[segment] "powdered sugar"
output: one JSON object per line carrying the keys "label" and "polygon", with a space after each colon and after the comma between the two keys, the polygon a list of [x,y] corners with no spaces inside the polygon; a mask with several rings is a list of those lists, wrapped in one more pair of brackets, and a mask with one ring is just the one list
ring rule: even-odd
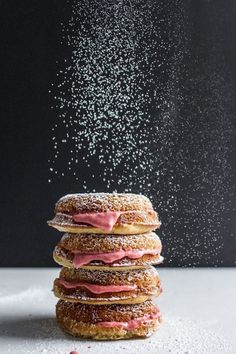
{"label": "powdered sugar", "polygon": [[64,46],[52,89],[52,94],[55,119],[52,123],[51,146],[52,153],[49,158],[50,182],[60,184],[63,179],[73,190],[89,192],[101,190],[111,191],[116,190],[143,193],[151,197],[156,209],[161,211],[161,218],[165,226],[162,232],[166,246],[165,255],[168,264],[181,265],[222,265],[223,234],[231,235],[228,226],[232,196],[232,179],[229,158],[233,133],[232,124],[235,108],[234,88],[230,84],[230,74],[226,74],[224,53],[226,48],[222,44],[222,30],[225,26],[223,14],[214,19],[217,10],[210,1],[205,1],[203,25],[210,29],[198,36],[200,32],[193,20],[194,6],[183,0],[169,1],[164,0],[124,1],[84,1],[69,1],[72,6],[70,20],[62,25],[62,41],[68,53],[64,59]]}
{"label": "powdered sugar", "polygon": [[4,294],[4,292],[0,292],[0,306],[5,306],[17,303],[19,303],[19,306],[22,302],[29,301],[33,301],[37,300],[38,302],[43,301],[45,300],[46,296],[45,290],[41,287],[38,287],[34,286],[36,287],[31,287],[27,289],[23,289],[17,292],[15,292],[11,294]]}

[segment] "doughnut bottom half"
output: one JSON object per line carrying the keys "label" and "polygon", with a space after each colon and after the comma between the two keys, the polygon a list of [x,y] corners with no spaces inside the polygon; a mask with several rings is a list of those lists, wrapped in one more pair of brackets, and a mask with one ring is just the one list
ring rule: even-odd
{"label": "doughnut bottom half", "polygon": [[[141,323],[137,328],[129,329],[124,328],[119,326],[109,327],[104,327],[99,324],[99,322],[93,321],[91,319],[92,317],[86,319],[82,313],[81,317],[79,316],[74,316],[71,310],[73,311],[73,304],[60,300],[57,305],[56,309],[56,313],[57,321],[60,327],[67,333],[73,336],[78,337],[91,339],[98,340],[115,340],[135,338],[146,338],[152,335],[155,331],[159,329],[161,322],[161,315],[148,321]],[[118,313],[122,306],[125,311],[125,306],[126,306],[128,311],[132,312],[132,306],[133,306],[135,315],[137,307],[143,307],[144,302],[142,305],[121,305],[117,308]],[[108,310],[111,317],[111,321],[113,319],[112,312]],[[86,306],[89,311],[89,305],[77,305],[75,306]],[[95,307],[91,304],[91,313]],[[135,316],[130,314],[131,318],[135,319]],[[67,306],[71,308],[67,312]],[[93,317],[96,318],[96,312]],[[138,313],[142,312],[142,308]],[[114,317],[120,316],[118,314]],[[145,303],[151,302],[150,300]]]}

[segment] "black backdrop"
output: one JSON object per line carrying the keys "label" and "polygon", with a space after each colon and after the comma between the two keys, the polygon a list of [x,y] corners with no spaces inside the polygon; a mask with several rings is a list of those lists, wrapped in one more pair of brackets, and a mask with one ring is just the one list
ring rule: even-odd
{"label": "black backdrop", "polygon": [[[157,188],[161,189],[160,204],[157,197],[152,198],[163,222],[162,236],[167,266],[212,265],[234,265],[236,260],[235,217],[234,209],[235,203],[233,185],[236,170],[235,155],[235,124],[236,103],[235,99],[236,79],[236,1],[202,1],[184,1],[186,26],[189,36],[188,49],[189,55],[185,66],[187,74],[182,79],[181,94],[186,98],[185,102],[175,113],[175,119],[180,121],[183,133],[180,142],[173,140],[175,154],[167,160],[165,172]],[[1,22],[1,182],[1,221],[0,226],[1,256],[0,265],[5,266],[50,266],[54,264],[51,258],[52,249],[61,236],[57,231],[47,229],[46,221],[52,216],[54,202],[64,194],[83,191],[82,184],[67,175],[63,179],[55,178],[52,183],[47,183],[50,176],[48,160],[51,156],[51,122],[57,118],[58,110],[51,110],[52,100],[48,93],[51,83],[55,81],[56,61],[66,55],[68,49],[61,45],[61,22],[70,18],[71,14],[70,2],[62,1],[29,1],[17,2],[8,0],[0,2]],[[199,190],[194,190],[194,182],[199,177],[194,171],[194,159],[200,158],[195,151],[202,151],[202,144],[207,143],[207,139],[200,140],[200,145],[192,144],[189,138],[189,123],[195,137],[204,135],[204,126],[211,130],[217,125],[217,137],[221,138],[219,131],[223,130],[224,136],[215,146],[222,145],[225,153],[218,155],[222,160],[214,172],[221,184],[208,211],[206,202],[211,198],[212,190],[210,184],[200,183]],[[166,202],[169,198],[165,182],[171,175],[174,179],[175,185],[179,186],[176,209],[170,211]],[[175,160],[181,154],[188,155],[187,174],[181,175]],[[95,178],[90,184],[90,190],[104,191],[122,188],[107,188],[105,183]],[[214,164],[213,148],[204,161],[205,167]],[[214,73],[221,67],[221,80],[214,80]],[[222,122],[212,119],[211,108],[213,113],[222,116]],[[212,80],[214,85],[207,89],[201,82]],[[169,1],[171,7],[177,9],[180,1]],[[90,171],[82,170],[83,178],[90,178]],[[202,209],[210,212],[204,217],[200,218]],[[215,227],[198,227],[205,222]],[[212,216],[213,210],[220,210],[219,221],[216,213]],[[195,85],[199,77],[205,77],[202,81]],[[94,160],[95,170],[101,168]],[[208,70],[212,65],[215,69],[209,74]],[[184,119],[191,113],[191,120]],[[133,192],[139,192],[137,187]]]}

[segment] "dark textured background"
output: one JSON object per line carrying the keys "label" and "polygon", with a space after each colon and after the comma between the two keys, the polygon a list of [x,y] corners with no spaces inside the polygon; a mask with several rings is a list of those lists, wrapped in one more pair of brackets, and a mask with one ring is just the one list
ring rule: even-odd
{"label": "dark textured background", "polygon": [[[51,103],[48,93],[50,83],[55,79],[55,62],[62,54],[60,22],[70,16],[70,6],[64,1],[27,1],[22,2],[8,1],[0,1],[1,31],[1,140],[1,184],[1,216],[0,229],[1,255],[0,266],[49,266],[54,264],[51,258],[52,249],[61,236],[57,231],[47,229],[46,220],[51,217],[54,203],[61,195],[82,190],[80,185],[69,178],[48,183],[49,170],[48,161],[51,151],[50,120],[55,118],[55,113],[50,108]],[[226,1],[186,1],[186,11],[191,40],[189,50],[193,59],[189,65],[207,77],[205,70],[205,61],[211,62],[213,47],[218,59],[217,64],[220,68],[222,57],[224,60],[225,81],[230,81],[228,92],[231,99],[222,101],[228,106],[220,108],[228,110],[231,121],[229,128],[231,135],[228,145],[227,163],[232,167],[229,177],[231,185],[235,180],[236,165],[235,143],[236,139],[235,126],[236,103],[235,99],[236,79],[236,4],[234,0]],[[169,215],[160,210],[164,230],[163,234],[164,254],[166,258],[166,266],[193,265],[235,265],[236,243],[235,234],[236,228],[234,207],[236,202],[231,190],[224,195],[225,204],[231,206],[222,211],[223,226],[219,225],[224,242],[215,259],[204,257],[204,239],[215,235],[201,235],[192,227],[192,244],[188,247],[189,237],[185,243],[185,247],[182,252],[183,228],[181,238],[171,223],[165,229],[165,219]],[[184,257],[180,252],[191,253],[195,244],[194,239],[200,240],[197,246],[200,250],[197,263],[192,258]],[[174,215],[179,220],[188,217],[185,210],[184,191],[178,210]],[[209,93],[209,98],[204,101],[205,109],[212,105],[210,92],[194,92],[201,102]],[[172,251],[167,242],[170,237],[176,239],[174,257],[170,256]],[[99,181],[94,181],[94,188],[99,191],[106,190],[105,185],[101,185]],[[189,164],[189,179],[182,181],[186,191],[193,167]],[[193,129],[198,126],[198,116],[196,111]],[[185,108],[191,110],[191,102],[188,101]],[[186,82],[186,92],[192,89]],[[221,95],[228,94],[223,89]],[[158,209],[158,201],[154,204]],[[178,236],[182,241],[178,244]],[[211,117],[205,117],[210,121]]]}

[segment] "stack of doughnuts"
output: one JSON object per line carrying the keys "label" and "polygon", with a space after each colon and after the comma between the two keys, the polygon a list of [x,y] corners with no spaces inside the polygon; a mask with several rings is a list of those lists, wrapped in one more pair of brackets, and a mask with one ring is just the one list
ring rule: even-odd
{"label": "stack of doughnuts", "polygon": [[161,250],[162,246],[159,237],[152,231],[160,227],[161,223],[148,198],[141,195],[109,193],[94,193],[90,194],[74,194],[63,196],[55,205],[55,217],[47,224],[65,233],[55,248],[53,255],[55,261],[62,266],[59,277],[55,279],[53,289],[55,296],[60,299],[56,306],[56,314],[58,323],[63,330],[72,335],[87,338],[106,340],[139,337],[147,337],[160,327],[161,319],[160,311],[150,298],[154,295],[158,296],[162,291],[159,275],[153,266],[162,262]]}

